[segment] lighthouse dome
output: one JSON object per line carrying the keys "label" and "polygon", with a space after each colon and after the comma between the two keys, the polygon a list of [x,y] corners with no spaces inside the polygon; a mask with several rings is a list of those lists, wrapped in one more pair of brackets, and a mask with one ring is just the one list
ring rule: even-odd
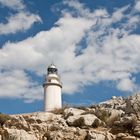
{"label": "lighthouse dome", "polygon": [[52,64],[47,67],[49,68],[55,68],[57,67],[53,64]]}

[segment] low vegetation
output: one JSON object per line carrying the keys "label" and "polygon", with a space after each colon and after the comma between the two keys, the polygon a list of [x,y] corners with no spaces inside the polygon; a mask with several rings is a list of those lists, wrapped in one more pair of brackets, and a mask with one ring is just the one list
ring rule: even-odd
{"label": "low vegetation", "polygon": [[113,126],[115,121],[119,121],[120,120],[120,116],[118,115],[119,116],[114,116],[107,119],[106,123],[109,127]]}
{"label": "low vegetation", "polygon": [[109,112],[104,109],[101,109],[99,108],[95,110],[95,115],[101,120],[105,122],[106,122],[110,115]]}
{"label": "low vegetation", "polygon": [[73,126],[77,127],[81,127],[80,128],[84,126],[85,125],[85,121],[83,117],[80,117],[80,118],[74,121]]}
{"label": "low vegetation", "polygon": [[5,123],[7,121],[11,119],[11,117],[9,115],[5,114],[0,114],[0,126],[2,127]]}
{"label": "low vegetation", "polygon": [[66,106],[62,107],[64,108],[57,109],[57,108],[51,111],[51,113],[64,115],[64,110],[70,107]]}

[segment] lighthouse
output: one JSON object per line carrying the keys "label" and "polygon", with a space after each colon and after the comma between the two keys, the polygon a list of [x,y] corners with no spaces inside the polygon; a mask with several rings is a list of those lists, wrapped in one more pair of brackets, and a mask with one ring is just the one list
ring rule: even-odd
{"label": "lighthouse", "polygon": [[62,101],[61,92],[62,86],[59,75],[58,74],[58,70],[54,64],[52,64],[48,67],[47,71],[47,75],[45,77],[45,81],[43,85],[44,89],[44,111],[50,111],[56,109],[58,109],[62,107]]}

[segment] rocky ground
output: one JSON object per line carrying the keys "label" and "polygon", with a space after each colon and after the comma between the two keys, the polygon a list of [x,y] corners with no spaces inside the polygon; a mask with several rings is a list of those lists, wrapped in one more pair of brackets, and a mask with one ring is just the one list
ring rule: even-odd
{"label": "rocky ground", "polygon": [[[89,107],[85,107],[73,108],[67,107],[59,110],[55,110],[52,112],[38,112],[27,114],[12,115],[9,117],[1,115],[0,122],[1,125],[0,130],[0,140],[140,140],[140,94],[129,97],[126,100],[121,97],[112,97],[112,99],[108,101],[100,103],[99,105],[94,105]],[[2,116],[3,117],[8,119],[3,120]]]}

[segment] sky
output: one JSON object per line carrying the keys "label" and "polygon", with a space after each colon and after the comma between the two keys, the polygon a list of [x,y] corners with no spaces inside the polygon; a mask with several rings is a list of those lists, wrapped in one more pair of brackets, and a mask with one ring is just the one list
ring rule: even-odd
{"label": "sky", "polygon": [[63,105],[82,106],[87,106],[101,102],[109,99],[113,96],[121,96],[126,97],[138,93],[139,95],[140,75],[140,0],[78,0],[18,0],[0,0],[0,112],[11,114],[40,111],[43,111],[43,87],[44,77],[47,72],[47,67],[53,62],[58,69],[63,85],[62,93]]}

